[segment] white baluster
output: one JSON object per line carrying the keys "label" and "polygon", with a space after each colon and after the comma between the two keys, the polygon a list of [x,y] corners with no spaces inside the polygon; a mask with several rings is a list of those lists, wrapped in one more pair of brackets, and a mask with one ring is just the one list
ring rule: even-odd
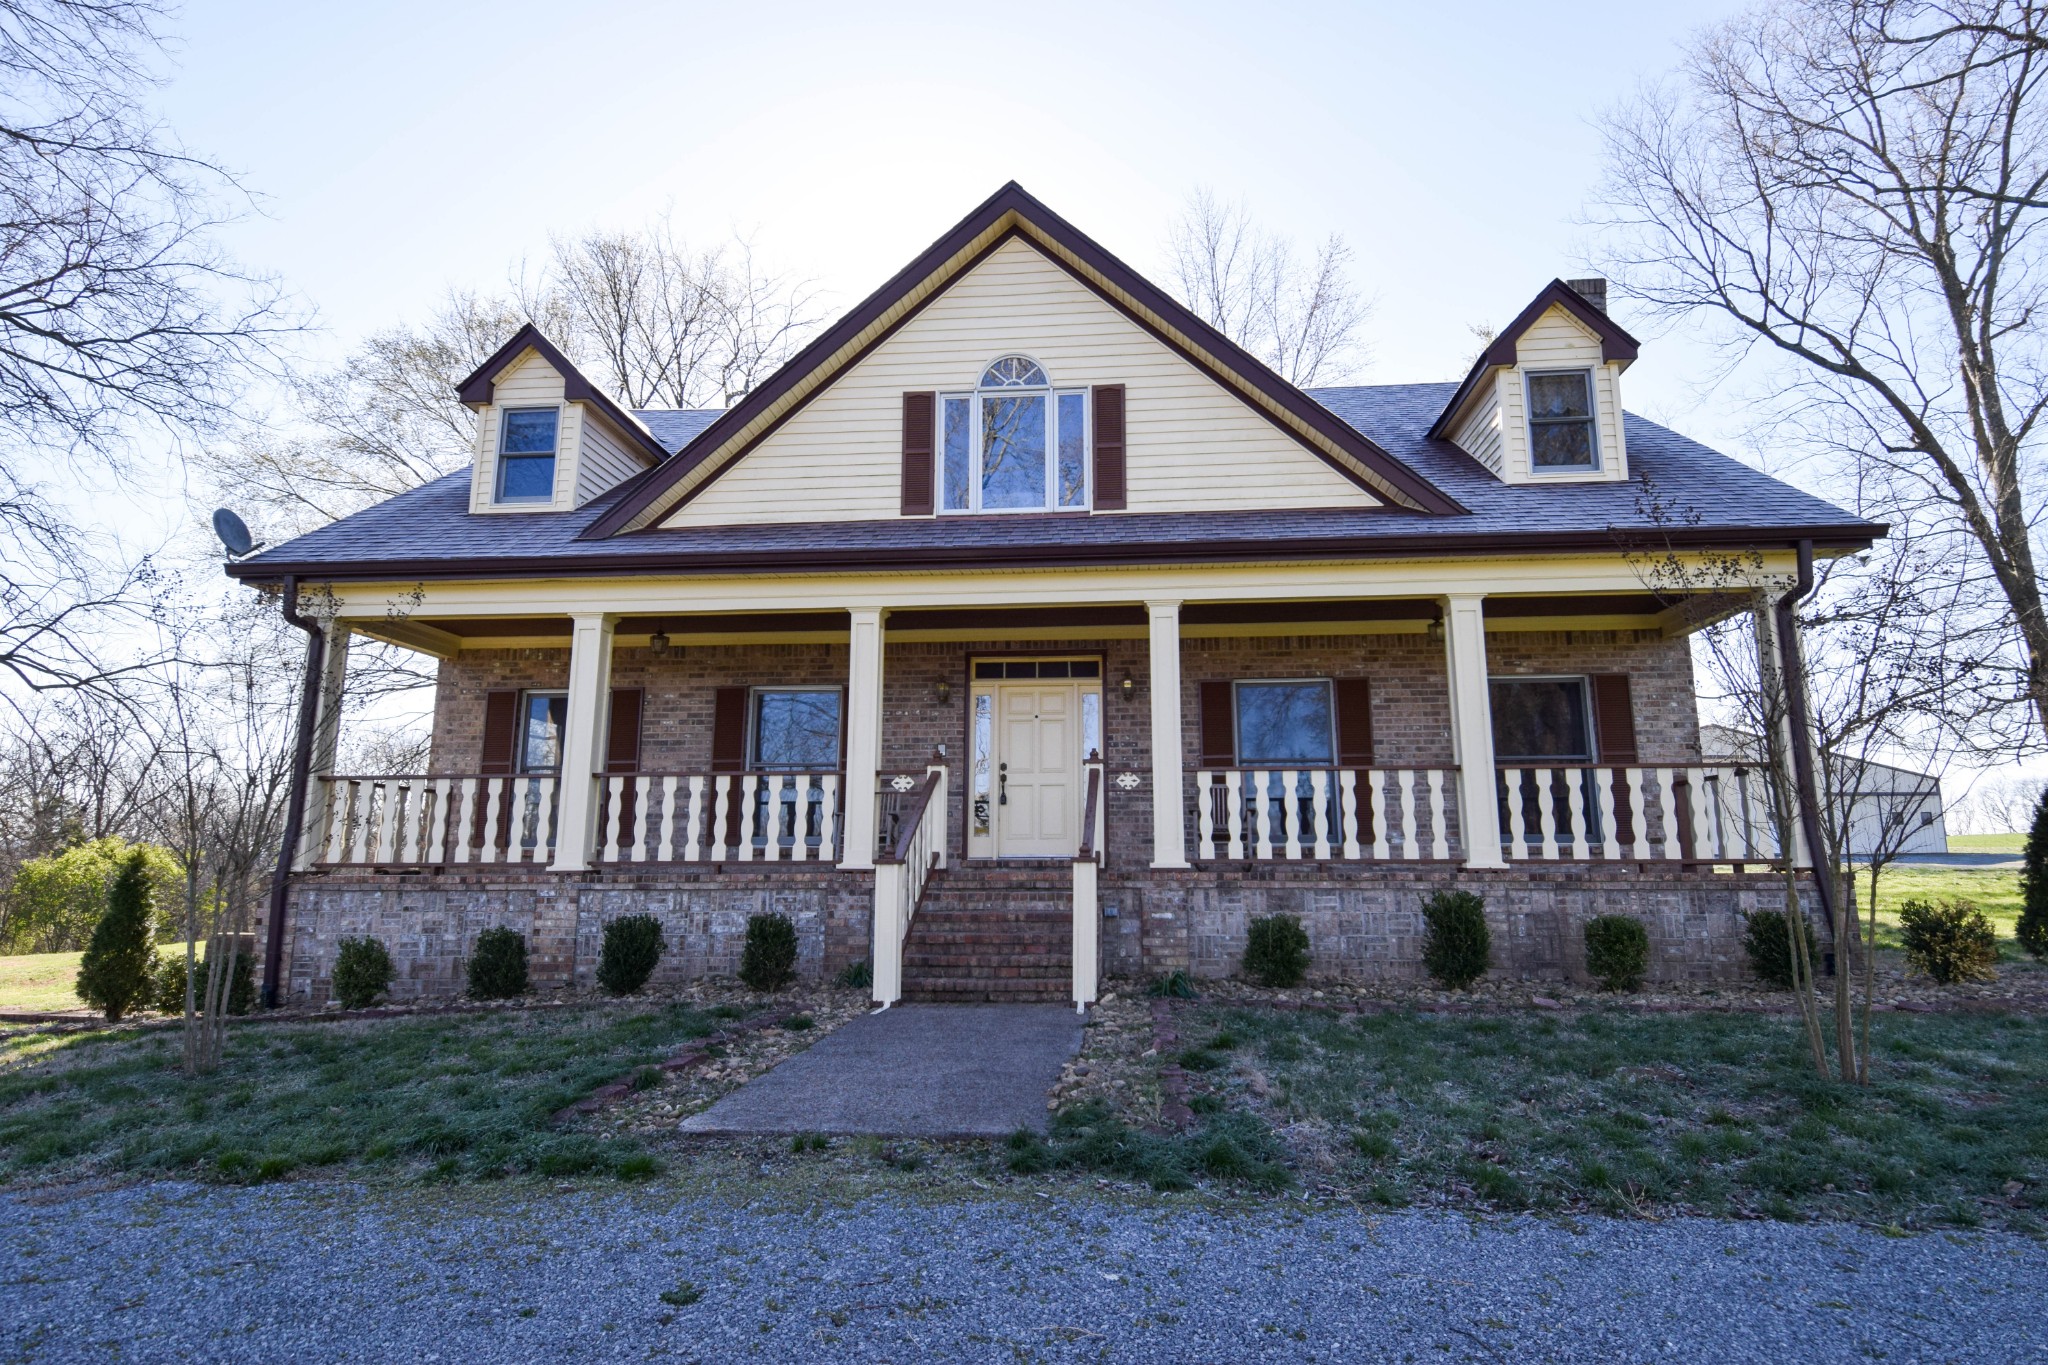
{"label": "white baluster", "polygon": [[1523,790],[1524,770],[1520,768],[1501,769],[1506,786],[1511,860],[1521,861],[1528,858],[1528,842]]}
{"label": "white baluster", "polygon": [[353,863],[368,863],[372,856],[373,816],[376,786],[368,780],[355,784],[358,794],[355,800],[357,823],[355,827],[354,844],[350,859]]}
{"label": "white baluster", "polygon": [[478,819],[478,779],[471,777],[462,779],[460,786],[461,796],[461,813],[456,826],[455,863],[467,863],[470,859]]}
{"label": "white baluster", "polygon": [[1414,783],[1414,770],[1396,770],[1395,776],[1398,788],[1402,837],[1403,857],[1417,860],[1421,855],[1416,836],[1417,828]]}
{"label": "white baluster", "polygon": [[1225,773],[1228,856],[1234,860],[1245,858],[1244,827],[1243,820],[1244,812],[1242,784],[1243,773],[1233,768]]}
{"label": "white baluster", "polygon": [[1198,857],[1205,861],[1211,860],[1215,857],[1213,807],[1215,795],[1218,789],[1214,784],[1215,773],[1205,770],[1198,770],[1195,775],[1196,784],[1197,808]]}
{"label": "white baluster", "polygon": [[1321,769],[1310,772],[1311,830],[1314,840],[1314,855],[1317,860],[1328,860],[1331,854],[1329,798],[1330,794],[1330,772]]}
{"label": "white baluster", "polygon": [[425,861],[432,863],[445,862],[447,855],[446,840],[450,783],[448,778],[443,777],[434,780],[431,791],[432,810],[425,853]]}
{"label": "white baluster", "polygon": [[[535,784],[541,780],[531,776],[520,776],[511,783],[511,802],[512,818],[508,831],[508,862],[545,861],[545,830],[537,821],[535,808],[540,792]],[[533,833],[533,843],[530,849],[525,840],[530,821]]]}
{"label": "white baluster", "polygon": [[542,863],[551,862],[553,849],[559,831],[554,828],[553,817],[559,779],[550,776],[532,778],[534,797],[535,823],[535,850],[532,857]]}
{"label": "white baluster", "polygon": [[1657,768],[1656,773],[1659,786],[1658,804],[1662,823],[1664,858],[1668,860],[1678,860],[1682,855],[1678,834],[1677,809],[1671,768]]}
{"label": "white baluster", "polygon": [[1631,767],[1624,770],[1628,786],[1634,836],[1634,857],[1640,860],[1647,860],[1651,855],[1644,783],[1646,769]]}
{"label": "white baluster", "polygon": [[707,831],[707,840],[712,844],[714,860],[721,861],[735,854],[736,850],[726,848],[725,840],[731,827],[729,820],[732,795],[732,778],[730,774],[718,774],[713,779],[716,795],[712,830]]}
{"label": "white baluster", "polygon": [[1588,857],[1586,837],[1586,815],[1584,807],[1584,770],[1566,770],[1568,816],[1570,823],[1572,857],[1576,860],[1583,860]]}
{"label": "white baluster", "polygon": [[758,777],[750,772],[742,778],[742,800],[743,804],[738,858],[742,861],[751,861],[754,856],[754,841],[758,834],[759,810],[756,799],[758,788]]}
{"label": "white baluster", "polygon": [[1341,818],[1343,822],[1343,858],[1354,861],[1361,857],[1357,804],[1357,775],[1354,770],[1346,769],[1341,771],[1338,778],[1341,795]]}
{"label": "white baluster", "polygon": [[605,798],[603,804],[605,816],[600,858],[605,862],[619,861],[623,808],[624,779],[616,774],[598,779],[599,787]]}
{"label": "white baluster", "polygon": [[1300,804],[1297,788],[1297,773],[1293,770],[1283,770],[1281,774],[1280,796],[1279,800],[1285,846],[1285,856],[1290,860],[1298,860],[1301,856]]}
{"label": "white baluster", "polygon": [[631,822],[629,845],[631,862],[648,862],[651,853],[649,836],[651,807],[649,803],[653,788],[650,776],[640,775],[631,779],[635,797]]}
{"label": "white baluster", "polygon": [[1533,773],[1537,788],[1539,833],[1541,837],[1541,857],[1545,860],[1555,861],[1558,855],[1555,801],[1551,783],[1552,770],[1545,768],[1535,768]]}
{"label": "white baluster", "polygon": [[343,862],[348,844],[348,835],[354,816],[354,782],[337,779],[328,782],[329,817],[328,844],[325,861],[332,863]]}
{"label": "white baluster", "polygon": [[403,864],[417,863],[419,830],[418,826],[418,806],[410,781],[403,779],[395,779],[387,784],[388,800],[395,809],[391,818],[393,833],[391,860]]}
{"label": "white baluster", "polygon": [[819,859],[826,861],[836,861],[836,848],[838,836],[838,800],[839,778],[836,773],[829,773],[822,776],[819,784],[821,811]]}
{"label": "white baluster", "polygon": [[1715,861],[1719,850],[1714,839],[1707,797],[1706,770],[1702,768],[1687,769],[1690,776],[1689,789],[1695,858],[1703,863]]}
{"label": "white baluster", "polygon": [[782,774],[775,774],[768,779],[768,803],[764,817],[768,823],[768,862],[779,862],[782,855]]}
{"label": "white baluster", "polygon": [[1613,771],[1609,768],[1603,767],[1596,770],[1595,780],[1599,807],[1600,839],[1603,856],[1610,861],[1617,860],[1621,854],[1618,839],[1618,812],[1615,805]]}
{"label": "white baluster", "polygon": [[662,813],[659,828],[657,860],[664,863],[674,861],[674,843],[675,805],[677,786],[677,776],[669,775],[660,779]]}
{"label": "white baluster", "polygon": [[1427,772],[1432,836],[1432,856],[1438,860],[1447,860],[1449,856],[1448,829],[1444,788],[1444,770],[1432,768]]}
{"label": "white baluster", "polygon": [[690,775],[687,781],[687,793],[688,807],[683,857],[684,861],[694,862],[700,859],[701,839],[709,834],[702,828],[706,796],[705,778],[701,775]]}
{"label": "white baluster", "polygon": [[1366,773],[1373,830],[1372,855],[1374,859],[1384,861],[1390,857],[1388,806],[1386,794],[1386,775],[1382,770],[1372,769]]}
{"label": "white baluster", "polygon": [[1247,798],[1253,815],[1253,857],[1259,860],[1270,860],[1273,856],[1270,813],[1271,794],[1269,785],[1271,774],[1264,770],[1254,770],[1247,774],[1248,782]]}

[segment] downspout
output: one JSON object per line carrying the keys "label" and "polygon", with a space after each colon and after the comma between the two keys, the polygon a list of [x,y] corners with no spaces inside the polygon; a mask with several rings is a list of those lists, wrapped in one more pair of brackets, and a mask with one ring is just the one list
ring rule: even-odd
{"label": "downspout", "polygon": [[263,1008],[275,1008],[279,1002],[279,982],[282,969],[288,878],[301,834],[323,670],[325,636],[317,622],[297,612],[298,576],[285,576],[281,611],[286,622],[308,634],[305,670],[288,794],[282,842],[271,886],[262,995]]}
{"label": "downspout", "polygon": [[[1797,543],[1797,581],[1792,589],[1776,601],[1774,611],[1791,738],[1791,754],[1800,822],[1824,916],[1832,934],[1839,930],[1833,869],[1822,836],[1822,823],[1813,761],[1812,738],[1802,655],[1797,643],[1795,607],[1815,590],[1812,540],[1804,539]],[[1836,972],[1846,971],[1843,943],[1835,943]]]}

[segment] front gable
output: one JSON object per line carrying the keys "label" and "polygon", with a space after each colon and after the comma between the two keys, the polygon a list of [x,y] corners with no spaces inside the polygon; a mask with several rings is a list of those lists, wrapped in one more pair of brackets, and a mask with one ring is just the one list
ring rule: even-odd
{"label": "front gable", "polygon": [[893,518],[901,515],[903,394],[972,390],[983,368],[1000,356],[1022,354],[1037,362],[1057,390],[1125,386],[1127,511],[1135,512],[1378,507],[1386,502],[1224,387],[1019,234],[1001,243],[665,519],[666,528]]}

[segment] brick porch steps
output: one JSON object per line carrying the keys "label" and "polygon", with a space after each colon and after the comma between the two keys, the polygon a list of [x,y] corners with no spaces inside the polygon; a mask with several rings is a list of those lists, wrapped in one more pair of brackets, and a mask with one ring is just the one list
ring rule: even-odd
{"label": "brick porch steps", "polygon": [[940,1003],[1065,1001],[1071,998],[1071,883],[1067,871],[969,866],[949,868],[932,874],[906,940],[903,965],[903,997],[906,1001]]}

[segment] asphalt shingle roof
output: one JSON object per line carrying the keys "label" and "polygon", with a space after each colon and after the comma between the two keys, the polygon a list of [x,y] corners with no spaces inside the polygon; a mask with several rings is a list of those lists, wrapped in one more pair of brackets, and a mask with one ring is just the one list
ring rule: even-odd
{"label": "asphalt shingle roof", "polygon": [[[1632,413],[1625,418],[1630,482],[1508,486],[1450,443],[1425,434],[1457,386],[1439,383],[1315,389],[1309,395],[1469,510],[1470,515],[1433,515],[1396,508],[1145,514],[913,518],[638,531],[597,540],[578,539],[633,483],[569,512],[477,515],[468,512],[469,472],[454,473],[236,564],[238,577],[266,579],[288,572],[413,577],[551,572],[706,571],[955,562],[986,567],[1028,560],[1315,558],[1382,553],[1531,548],[1546,540],[1614,541],[1646,533],[1688,538],[1784,540],[1810,534],[1833,542],[1867,539],[1883,529]],[[651,411],[636,413],[673,455],[717,416],[716,411]]]}

